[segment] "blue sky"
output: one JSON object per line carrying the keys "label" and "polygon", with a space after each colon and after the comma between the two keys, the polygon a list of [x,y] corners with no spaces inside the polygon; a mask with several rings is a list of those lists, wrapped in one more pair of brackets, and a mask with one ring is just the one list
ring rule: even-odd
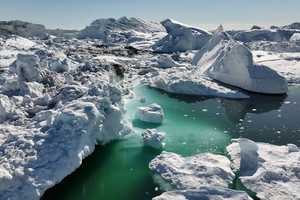
{"label": "blue sky", "polygon": [[0,0],[0,20],[20,20],[43,24],[48,28],[81,29],[90,24],[93,20],[101,18],[113,17],[117,18],[123,16],[136,17],[159,22],[167,18],[171,18],[184,23],[198,26],[203,28],[210,29],[217,28],[218,24],[223,24],[226,29],[239,27],[243,28],[255,24],[267,27],[270,25],[282,25],[289,24],[293,22],[300,21],[300,0],[294,0],[226,0],[151,0],[147,1],[137,0]]}

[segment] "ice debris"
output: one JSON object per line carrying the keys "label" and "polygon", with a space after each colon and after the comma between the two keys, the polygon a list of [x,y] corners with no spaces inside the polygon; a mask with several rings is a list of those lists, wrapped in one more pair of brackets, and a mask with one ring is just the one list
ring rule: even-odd
{"label": "ice debris", "polygon": [[235,170],[239,170],[241,174],[240,178],[244,186],[256,193],[258,198],[263,199],[270,199],[279,200],[284,199],[289,200],[296,199],[300,199],[300,195],[299,191],[300,185],[300,153],[299,148],[295,145],[291,144],[280,146],[264,143],[256,143],[247,139],[242,138],[240,139],[233,139],[231,144],[226,148],[233,161],[233,166]]}
{"label": "ice debris", "polygon": [[192,63],[198,66],[200,74],[204,74],[218,81],[239,87],[250,91],[271,94],[281,94],[287,92],[287,82],[285,78],[281,76],[275,71],[266,66],[261,66],[253,64],[253,56],[250,50],[244,45],[236,41],[223,30],[221,25],[214,34],[210,41],[194,56]]}
{"label": "ice debris", "polygon": [[143,143],[148,146],[158,149],[164,146],[166,144],[162,142],[165,138],[165,132],[157,132],[157,130],[155,129],[147,129],[142,133]]}
{"label": "ice debris", "polygon": [[163,110],[158,104],[154,103],[152,104],[151,104],[147,107],[138,107],[135,115],[137,119],[141,120],[142,121],[153,123],[160,123],[163,121],[164,115]]}

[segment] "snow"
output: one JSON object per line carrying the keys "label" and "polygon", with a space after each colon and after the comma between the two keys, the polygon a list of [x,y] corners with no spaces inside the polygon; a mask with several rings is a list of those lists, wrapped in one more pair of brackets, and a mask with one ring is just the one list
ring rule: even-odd
{"label": "snow", "polygon": [[154,180],[156,180],[165,190],[170,183],[171,188],[184,189],[192,187],[199,187],[203,186],[216,187],[227,187],[233,181],[235,177],[234,173],[230,170],[230,161],[224,156],[207,153],[200,154],[190,157],[185,158],[177,154],[170,152],[163,151],[162,153],[155,158],[149,163],[149,167],[155,174]]}
{"label": "snow", "polygon": [[165,132],[157,132],[157,130],[155,129],[147,129],[142,133],[143,143],[148,146],[158,149],[163,147],[166,144],[162,142],[165,138]]}
{"label": "snow", "polygon": [[203,186],[199,187],[189,188],[185,190],[177,190],[165,192],[161,195],[154,198],[152,199],[155,200],[197,200],[201,199],[210,200],[251,200],[252,198],[248,196],[246,192],[242,191],[238,191],[230,189],[218,187],[210,187]]}
{"label": "snow", "polygon": [[160,123],[163,121],[164,115],[162,108],[158,105],[158,104],[154,103],[146,107],[138,107],[135,116],[136,118],[142,121],[153,123]]}
{"label": "snow", "polygon": [[232,140],[232,143],[226,148],[233,161],[233,166],[235,170],[239,170],[241,174],[240,178],[245,187],[257,193],[257,197],[261,199],[299,199],[300,197],[299,189],[300,185],[300,178],[299,174],[300,168],[299,161],[300,163],[300,153],[299,148],[295,145],[291,144],[280,146],[264,143],[256,143],[247,139],[242,138]]}
{"label": "snow", "polygon": [[281,94],[287,92],[287,84],[286,79],[278,74],[277,72],[266,66],[253,64],[253,56],[250,50],[242,44],[234,40],[223,30],[222,26],[220,26],[212,38],[195,56],[192,63],[198,66],[200,74],[204,74],[218,81],[235,86],[239,87],[243,89],[255,92],[271,94]]}
{"label": "snow", "polygon": [[152,47],[152,49],[156,52],[175,52],[180,51],[180,52],[189,50],[193,50],[202,48],[208,41],[212,36],[212,34],[204,30],[194,27],[186,25],[170,19],[165,20],[160,23],[166,28],[168,35],[167,35],[163,38],[155,43]]}

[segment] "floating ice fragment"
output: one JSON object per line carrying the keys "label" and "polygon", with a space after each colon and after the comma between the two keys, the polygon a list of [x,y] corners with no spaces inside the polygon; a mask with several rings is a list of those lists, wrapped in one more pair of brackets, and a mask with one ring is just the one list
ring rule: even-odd
{"label": "floating ice fragment", "polygon": [[157,104],[155,102],[147,107],[138,107],[137,111],[135,116],[142,121],[154,123],[160,123],[163,121],[164,115],[162,108]]}
{"label": "floating ice fragment", "polygon": [[165,138],[165,132],[157,132],[157,130],[155,129],[146,129],[142,134],[142,136],[144,144],[153,148],[157,148],[157,149],[162,147],[166,144],[162,142]]}

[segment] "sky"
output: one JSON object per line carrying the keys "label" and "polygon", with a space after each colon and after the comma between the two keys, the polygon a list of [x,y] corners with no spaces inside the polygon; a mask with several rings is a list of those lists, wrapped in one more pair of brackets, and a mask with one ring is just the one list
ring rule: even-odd
{"label": "sky", "polygon": [[275,25],[280,26],[290,24],[294,22],[300,22],[300,0],[184,0],[150,0],[146,1],[140,0],[0,0],[0,21],[19,20],[42,24],[51,29],[57,28],[66,29],[82,29],[89,25],[93,20],[110,17],[117,18],[124,16],[131,17],[136,17],[148,20],[159,22],[165,19],[170,18],[183,23],[200,27],[209,30],[214,30],[221,24],[227,29],[246,29],[255,24],[267,28],[271,25]]}

